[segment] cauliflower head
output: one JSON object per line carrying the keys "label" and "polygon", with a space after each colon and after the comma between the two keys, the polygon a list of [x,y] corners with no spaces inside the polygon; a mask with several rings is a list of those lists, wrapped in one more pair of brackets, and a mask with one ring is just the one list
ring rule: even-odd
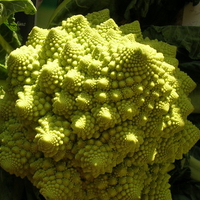
{"label": "cauliflower head", "polygon": [[191,122],[187,120],[187,116],[194,110],[188,95],[196,86],[189,76],[178,68],[178,62],[176,58],[176,47],[159,41],[143,38],[138,21],[119,26],[109,17],[109,11],[105,9],[85,16],[75,15],[63,21],[61,26],[55,27],[47,30],[37,27],[33,28],[25,45],[11,52],[7,60],[8,76],[4,95],[0,102],[0,118],[1,122],[0,135],[0,166],[8,172],[22,178],[27,177],[39,189],[41,194],[48,200],[138,200],[171,200],[168,172],[173,168],[173,162],[177,159],[181,159],[200,138],[200,132]]}

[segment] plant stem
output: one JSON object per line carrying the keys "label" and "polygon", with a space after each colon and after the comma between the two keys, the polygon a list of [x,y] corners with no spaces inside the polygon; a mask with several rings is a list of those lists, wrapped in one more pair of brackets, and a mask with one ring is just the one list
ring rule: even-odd
{"label": "plant stem", "polygon": [[3,38],[1,34],[0,35],[0,44],[2,47],[8,54],[12,51],[13,51],[12,45],[11,47],[8,42]]}

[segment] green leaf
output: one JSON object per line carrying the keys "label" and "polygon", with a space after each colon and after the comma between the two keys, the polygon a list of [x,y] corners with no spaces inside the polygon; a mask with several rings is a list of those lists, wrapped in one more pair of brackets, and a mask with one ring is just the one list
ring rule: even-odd
{"label": "green leaf", "polygon": [[200,36],[199,38],[200,33],[200,29],[199,27],[191,26],[173,26],[169,25],[171,26],[152,26],[146,29],[143,33],[144,37],[148,37],[151,39],[156,39],[169,43],[169,44],[177,46],[179,48],[181,48],[187,50],[188,54],[191,59],[200,59],[200,50],[199,52],[200,46]]}
{"label": "green leaf", "polygon": [[18,0],[20,1],[12,0],[2,0],[4,1],[0,1],[0,64],[5,65],[5,61],[8,54],[13,50],[20,46],[21,46],[21,38],[19,33],[18,32],[18,27],[16,23],[15,22],[14,14],[17,12],[23,12],[26,14],[30,14],[32,15],[36,13],[36,9],[34,5],[31,0]]}
{"label": "green leaf", "polygon": [[[187,59],[187,55],[180,55],[183,57],[181,58],[179,54],[178,56],[179,58],[179,68],[183,71],[187,73],[199,86],[200,84],[200,61],[198,60],[185,60]],[[199,91],[200,93],[200,90]]]}
{"label": "green leaf", "polygon": [[190,97],[192,105],[194,106],[194,110],[193,113],[199,113],[200,115],[200,85],[196,85],[198,86],[195,88],[196,89],[191,92],[193,93],[190,93],[189,97]]}
{"label": "green leaf", "polygon": [[193,3],[193,6],[196,6],[200,1],[200,0],[191,0],[189,1]]}
{"label": "green leaf", "polygon": [[31,0],[22,0],[18,1],[14,0],[2,0],[4,1],[0,1],[0,24],[4,23],[10,16],[17,12],[24,12],[26,14],[34,15],[36,13],[36,9],[34,5]]}
{"label": "green leaf", "polygon": [[5,80],[7,77],[7,70],[5,66],[0,64],[0,80]]}
{"label": "green leaf", "polygon": [[63,20],[73,15],[80,14],[85,15],[91,12],[93,12],[105,9],[106,8],[108,8],[109,9],[111,13],[115,13],[115,7],[118,0],[105,0],[101,1],[87,0],[65,0],[60,3],[55,11],[51,17],[47,26],[49,28],[59,25],[62,21]]}
{"label": "green leaf", "polygon": [[151,7],[149,7],[153,4],[158,5],[161,3],[161,0],[132,0],[129,4],[126,10],[125,15],[125,16],[127,19],[130,18],[130,13],[133,11],[138,14],[138,15],[142,17],[146,17],[146,16],[148,12]]}
{"label": "green leaf", "polygon": [[21,46],[21,41],[19,35],[18,36],[17,32],[13,31],[10,30],[10,27],[4,23],[0,25],[0,64],[5,65],[5,61],[8,54],[13,50],[20,46]]}

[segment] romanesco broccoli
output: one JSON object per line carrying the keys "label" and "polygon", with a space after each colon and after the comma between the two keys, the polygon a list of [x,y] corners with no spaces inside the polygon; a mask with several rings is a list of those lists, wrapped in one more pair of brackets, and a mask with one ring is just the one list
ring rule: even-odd
{"label": "romanesco broccoli", "polygon": [[0,166],[5,170],[22,178],[27,177],[39,189],[41,194],[48,200],[134,200],[138,199],[171,200],[168,170],[172,170],[175,159],[181,159],[183,154],[188,152],[200,137],[200,132],[191,122],[187,120],[187,116],[193,111],[193,107],[188,96],[196,85],[187,74],[179,70],[176,55],[176,47],[154,40],[143,38],[138,21],[133,22],[119,27],[110,17],[108,9],[83,16],[75,15],[63,21],[61,26],[46,30],[35,26],[29,35],[27,44],[11,52],[7,60],[8,76],[4,94],[0,101]]}

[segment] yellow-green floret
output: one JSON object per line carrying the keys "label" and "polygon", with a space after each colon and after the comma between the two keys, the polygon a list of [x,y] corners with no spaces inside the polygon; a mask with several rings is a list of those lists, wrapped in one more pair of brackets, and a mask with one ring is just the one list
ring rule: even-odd
{"label": "yellow-green floret", "polygon": [[187,116],[193,111],[193,107],[188,96],[196,85],[190,77],[179,69],[176,57],[176,47],[154,40],[143,38],[138,21],[119,27],[110,17],[107,9],[84,16],[80,15],[73,16],[63,21],[62,25],[48,30],[34,27],[30,33],[26,44],[10,53],[7,61],[8,77],[4,96],[0,100],[0,167],[12,174],[22,178],[26,177],[38,188],[46,200],[171,200],[171,197],[168,172],[173,168],[173,162],[177,159],[181,159],[200,138],[200,132],[191,122],[187,120]]}

